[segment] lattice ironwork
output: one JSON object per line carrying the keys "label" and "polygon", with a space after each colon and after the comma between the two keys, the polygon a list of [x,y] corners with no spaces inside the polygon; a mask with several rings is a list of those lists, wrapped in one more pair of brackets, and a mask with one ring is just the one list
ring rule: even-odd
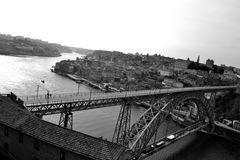
{"label": "lattice ironwork", "polygon": [[59,124],[60,126],[70,129],[74,128],[73,127],[73,115],[70,109],[69,109],[71,105],[70,106],[66,105],[64,105],[64,109],[62,111],[60,115]]}
{"label": "lattice ironwork", "polygon": [[212,92],[210,96],[209,102],[210,106],[213,106],[211,107],[215,108],[216,100],[216,92]]}
{"label": "lattice ironwork", "polygon": [[[199,113],[198,121],[200,122],[213,123],[213,111],[210,106],[207,99],[206,99],[202,93],[188,93],[184,94],[181,94],[172,96],[173,98],[169,100],[169,102],[163,107],[158,112],[156,109],[154,113],[153,107],[147,110],[140,120],[135,123],[131,128],[129,145],[130,149],[134,152],[136,158],[137,157],[138,157],[146,146],[152,137],[156,132],[159,126],[165,121],[168,116],[173,116],[174,114],[173,110],[182,106],[187,102],[188,103],[192,103],[193,105],[193,101],[194,101],[198,109],[198,115]],[[207,116],[207,121],[206,119]]]}
{"label": "lattice ironwork", "polygon": [[60,115],[59,125],[66,128],[71,129],[72,129],[73,125],[73,114],[70,112],[62,112]]}
{"label": "lattice ironwork", "polygon": [[112,141],[119,144],[126,146],[128,143],[128,134],[130,127],[131,111],[131,104],[129,103],[125,103],[121,106],[120,110],[114,133]]}
{"label": "lattice ironwork", "polygon": [[[204,93],[208,92],[225,91],[229,91],[236,90],[236,86],[216,86],[212,87],[198,87],[178,88],[166,89],[152,90],[136,91],[116,93],[112,93],[112,95],[106,94],[108,95],[99,95],[99,97],[94,97],[94,96],[90,99],[83,98],[77,99],[71,101],[71,99],[63,101],[61,99],[55,100],[57,101],[42,102],[37,99],[34,101],[29,101],[29,103],[26,99],[25,105],[28,110],[33,113],[38,113],[42,115],[56,114],[61,112],[63,109],[64,105],[71,105],[71,110],[74,111],[78,111],[92,109],[105,107],[109,106],[120,105],[124,103],[126,101],[132,100],[133,102],[152,101],[159,99],[160,96],[165,96],[178,93],[200,92],[200,91]],[[32,104],[30,103],[35,103],[36,104]]]}
{"label": "lattice ironwork", "polygon": [[[149,154],[141,155],[141,158],[138,159],[144,159],[151,156],[163,148],[164,148],[172,144],[173,142],[178,140],[186,136],[202,129],[206,127],[207,124],[203,122],[199,121],[201,122],[196,123],[186,127],[186,128],[181,129],[171,134],[172,135],[176,135],[176,138],[173,140],[172,141],[167,138],[167,136],[163,137],[162,138],[157,141],[159,142],[154,143],[145,147],[143,152],[145,152],[149,150],[151,150],[151,154]],[[163,144],[161,148],[152,148],[152,146],[158,146],[158,145],[160,141]],[[160,157],[156,158],[159,159],[159,158]],[[152,160],[152,157],[151,158]]]}

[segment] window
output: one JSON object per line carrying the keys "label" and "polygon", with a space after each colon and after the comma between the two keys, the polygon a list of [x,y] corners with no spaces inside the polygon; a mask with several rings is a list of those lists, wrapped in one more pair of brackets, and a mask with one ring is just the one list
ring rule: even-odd
{"label": "window", "polygon": [[9,135],[8,131],[8,127],[6,126],[5,125],[4,131],[4,135],[7,136]]}
{"label": "window", "polygon": [[23,144],[23,134],[21,132],[19,135],[19,143]]}
{"label": "window", "polygon": [[3,147],[7,152],[8,150],[8,143],[4,143]]}
{"label": "window", "polygon": [[34,142],[34,148],[37,150],[39,150],[39,140],[35,139]]}
{"label": "window", "polygon": [[65,160],[65,151],[61,150],[60,153],[60,160]]}

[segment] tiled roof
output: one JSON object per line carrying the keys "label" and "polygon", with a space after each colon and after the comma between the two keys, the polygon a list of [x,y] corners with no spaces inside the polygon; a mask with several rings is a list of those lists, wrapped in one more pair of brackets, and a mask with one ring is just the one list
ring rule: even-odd
{"label": "tiled roof", "polygon": [[104,140],[100,139],[78,132],[60,127],[60,126],[47,122],[36,117],[26,110],[20,108],[11,101],[10,98],[4,96],[0,96],[0,123],[1,123],[28,135],[50,144],[51,144],[69,151],[73,152],[77,154],[83,155],[92,159],[103,160],[117,160],[121,154],[125,151],[124,147]]}

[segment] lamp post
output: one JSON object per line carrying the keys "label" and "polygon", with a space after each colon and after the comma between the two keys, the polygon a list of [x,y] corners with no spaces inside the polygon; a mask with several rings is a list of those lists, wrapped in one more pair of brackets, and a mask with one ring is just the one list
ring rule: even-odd
{"label": "lamp post", "polygon": [[47,90],[47,105],[49,102],[49,96],[50,98],[49,90]]}
{"label": "lamp post", "polygon": [[40,85],[37,85],[37,93],[36,97],[38,98],[38,94]]}
{"label": "lamp post", "polygon": [[91,100],[92,93],[92,89],[90,89],[90,95],[89,100]]}
{"label": "lamp post", "polygon": [[77,95],[79,95],[80,86],[80,82],[77,81],[76,83],[78,84],[78,88]]}
{"label": "lamp post", "polygon": [[[41,85],[37,84],[37,93],[36,97],[38,98],[39,90],[40,86]],[[41,81],[44,85],[45,81],[45,80],[41,80]]]}

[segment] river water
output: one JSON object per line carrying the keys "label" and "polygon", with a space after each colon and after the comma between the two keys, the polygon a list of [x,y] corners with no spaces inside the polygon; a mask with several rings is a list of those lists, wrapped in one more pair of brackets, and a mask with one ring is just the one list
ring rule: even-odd
{"label": "river water", "polygon": [[[57,74],[50,71],[50,68],[57,62],[61,60],[68,59],[76,59],[76,57],[81,57],[82,55],[75,53],[70,54],[68,53],[63,53],[61,57],[53,57],[21,56],[8,56],[0,55],[0,93],[6,93],[13,92],[18,96],[33,95],[37,95],[37,86],[40,86],[38,94],[46,94],[49,89],[50,94],[59,93],[69,93],[78,92],[78,84],[66,77]],[[73,112],[73,129],[96,137],[101,137],[111,140],[116,122],[120,106],[115,106],[101,109],[97,109],[78,112]],[[145,109],[140,107],[133,107],[132,114],[133,122],[143,113]],[[52,115],[48,116],[44,116],[43,119],[58,124],[59,119],[59,115]],[[79,92],[90,92],[91,88],[84,85],[80,85]]]}
{"label": "river water", "polygon": [[[82,55],[75,53],[70,54],[68,53],[63,53],[61,57],[50,57],[8,56],[0,55],[0,94],[12,92],[19,96],[30,95],[36,95],[38,86],[39,86],[39,94],[46,94],[48,89],[52,94],[57,93],[70,93],[78,91],[78,85],[73,81],[68,78],[58,75],[50,71],[50,68],[57,62],[64,59],[76,59],[76,57],[81,57]],[[198,133],[185,138],[181,141],[171,146],[168,150],[163,152],[161,155],[165,155],[165,159],[193,159],[197,160],[214,159],[224,159],[228,160],[239,159],[240,155],[233,154],[237,147],[233,143],[228,143],[222,139]],[[116,106],[114,107],[110,107],[99,109],[90,110],[73,113],[73,129],[96,137],[101,137],[111,140],[114,130],[120,106]],[[139,107],[132,107],[132,122],[134,122],[146,109]],[[51,115],[49,116],[44,116],[42,119],[58,124],[59,115]],[[78,92],[90,92],[90,88],[81,84]],[[233,152],[229,151],[229,148],[234,148]],[[151,159],[158,159],[161,157],[158,156]],[[202,145],[198,145],[200,141]],[[217,153],[221,151],[221,155]],[[40,82],[44,80],[44,83]],[[211,146],[209,143],[211,140]]]}

